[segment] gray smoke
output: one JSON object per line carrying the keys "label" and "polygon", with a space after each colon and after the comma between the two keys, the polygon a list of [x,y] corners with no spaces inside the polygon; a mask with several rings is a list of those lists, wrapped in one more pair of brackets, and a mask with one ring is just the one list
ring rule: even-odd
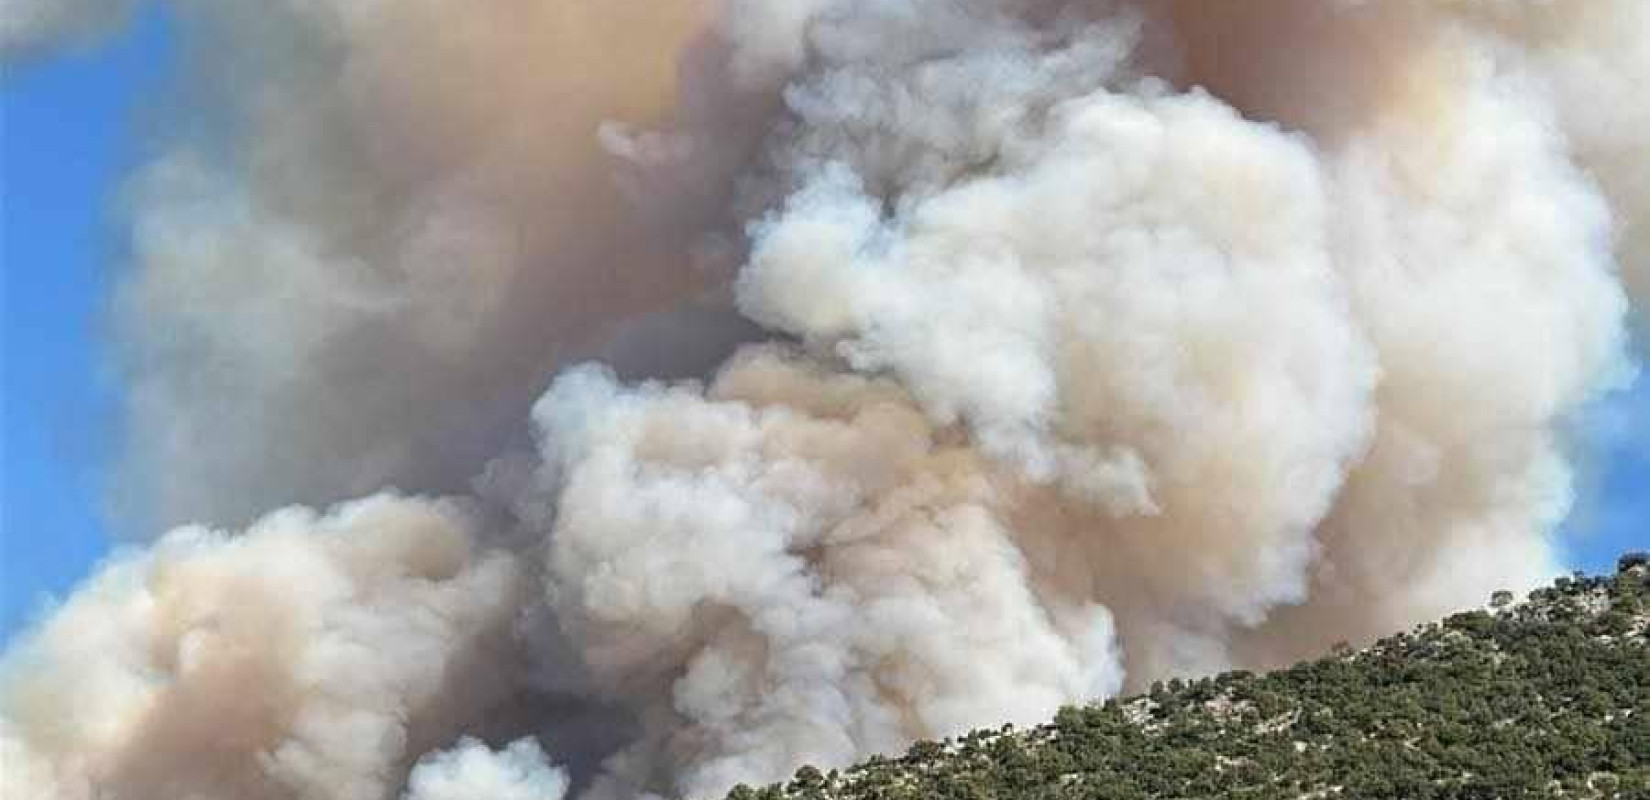
{"label": "gray smoke", "polygon": [[[1629,379],[1628,301],[1650,284],[1650,198],[1641,89],[1650,79],[1650,11],[1636,0],[1257,0],[1241,3],[1020,0],[681,0],[664,4],[180,1],[203,120],[133,180],[135,267],[115,301],[131,403],[118,523],[138,533],[193,519],[241,533],[186,526],[113,561],[7,654],[0,689],[0,773],[21,798],[699,798],[982,726],[1043,721],[1057,709],[1174,676],[1273,666],[1539,583],[1558,569],[1552,534],[1573,503],[1566,425],[1586,404]],[[325,506],[387,486],[455,500],[383,492],[327,512],[257,510],[296,502]]]}
{"label": "gray smoke", "polygon": [[0,58],[8,61],[30,57],[56,46],[87,42],[116,27],[130,12],[133,0],[0,0]]}

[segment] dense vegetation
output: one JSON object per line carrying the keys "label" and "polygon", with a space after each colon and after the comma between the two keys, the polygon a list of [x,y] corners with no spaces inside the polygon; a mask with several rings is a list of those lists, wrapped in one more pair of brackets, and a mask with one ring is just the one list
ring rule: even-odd
{"label": "dense vegetation", "polygon": [[1501,592],[1487,610],[1465,612],[1372,645],[1265,675],[1241,673],[1157,686],[1146,696],[1063,710],[1051,724],[1028,730],[978,731],[951,741],[919,743],[901,758],[875,759],[840,774],[803,767],[789,784],[758,789],[737,786],[728,800],[890,800],[1230,798],[1518,798],[1535,797],[1650,798],[1650,563],[1634,553],[1612,577],[1566,577],[1515,605]]}

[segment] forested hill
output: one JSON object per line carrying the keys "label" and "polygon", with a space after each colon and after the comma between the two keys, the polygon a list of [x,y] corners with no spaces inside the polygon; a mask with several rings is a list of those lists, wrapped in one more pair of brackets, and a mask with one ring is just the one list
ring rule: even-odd
{"label": "forested hill", "polygon": [[1063,711],[1048,725],[1028,730],[978,731],[954,740],[919,743],[901,758],[876,759],[839,774],[804,768],[785,786],[735,788],[728,800],[841,800],[1261,798],[1650,798],[1650,562],[1636,553],[1625,557],[1613,577],[1564,577],[1516,605],[1502,592],[1486,610],[1466,612],[1350,652],[1263,675],[1237,673],[1155,687],[1149,695]]}

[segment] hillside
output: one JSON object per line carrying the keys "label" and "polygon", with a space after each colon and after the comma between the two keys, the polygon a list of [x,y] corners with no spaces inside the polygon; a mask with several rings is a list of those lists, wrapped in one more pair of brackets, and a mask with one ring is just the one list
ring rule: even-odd
{"label": "hillside", "polygon": [[1028,730],[978,731],[954,740],[918,743],[902,758],[873,760],[842,773],[803,768],[787,786],[736,787],[727,800],[883,800],[1088,798],[1110,800],[1157,798],[1522,798],[1527,797],[1650,798],[1650,564],[1638,554],[1624,557],[1613,577],[1564,577],[1517,604],[1500,592],[1489,609],[1466,612],[1371,645],[1261,676],[1241,672],[1154,687],[1149,695],[1063,711],[1048,725]]}

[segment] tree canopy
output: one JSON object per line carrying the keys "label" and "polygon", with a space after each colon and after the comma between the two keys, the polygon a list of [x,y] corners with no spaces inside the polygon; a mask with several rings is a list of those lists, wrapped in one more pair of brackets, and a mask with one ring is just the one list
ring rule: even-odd
{"label": "tree canopy", "polygon": [[1148,695],[1062,710],[1053,721],[1032,729],[979,730],[948,741],[918,743],[900,758],[876,758],[839,773],[804,766],[788,784],[733,789],[727,800],[1145,800],[1149,798],[1252,798],[1259,800],[1342,797],[1423,800],[1555,797],[1650,798],[1650,558],[1629,553],[1611,577],[1564,576],[1519,604],[1500,602],[1384,639],[1363,650],[1341,648],[1326,658],[1260,676],[1242,672],[1154,686]]}

